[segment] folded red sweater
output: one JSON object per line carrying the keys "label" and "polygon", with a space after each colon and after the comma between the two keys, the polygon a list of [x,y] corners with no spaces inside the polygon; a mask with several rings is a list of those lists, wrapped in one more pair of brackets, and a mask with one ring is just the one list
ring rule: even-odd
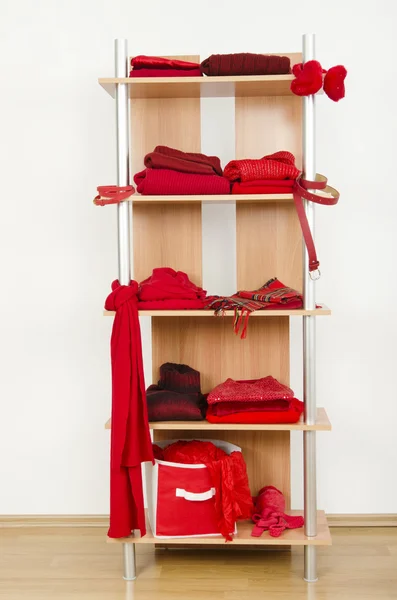
{"label": "folded red sweater", "polygon": [[248,410],[244,412],[238,412],[222,415],[215,414],[215,412],[217,405],[212,405],[207,408],[206,419],[211,423],[230,423],[253,424],[272,424],[295,423],[299,420],[304,408],[304,403],[296,399],[291,399],[288,410],[261,410],[255,411]]}
{"label": "folded red sweater", "polygon": [[159,301],[172,299],[183,300],[203,300],[206,296],[206,291],[192,283],[187,274],[181,271],[176,272],[174,269],[165,267],[153,269],[152,275],[139,284],[138,297],[140,303],[147,301]]}
{"label": "folded red sweater", "polygon": [[282,74],[286,74],[290,73],[290,58],[283,56],[269,55],[246,53],[238,53],[234,54],[214,54],[210,56],[201,63],[201,71],[208,76],[258,75]]}
{"label": "folded red sweater", "polygon": [[280,151],[273,154],[265,156],[259,159],[246,159],[229,161],[224,170],[224,176],[231,181],[238,181],[245,182],[266,179],[280,180],[287,179],[296,179],[300,172],[295,165],[295,158],[292,153],[285,151]]}
{"label": "folded red sweater", "polygon": [[277,180],[271,179],[267,180],[261,179],[263,180],[257,180],[246,182],[237,182],[232,185],[232,194],[240,195],[253,194],[285,194],[292,193],[295,182],[295,180],[286,179],[284,180]]}
{"label": "folded red sweater", "polygon": [[220,160],[217,156],[208,156],[204,154],[184,152],[176,149],[165,146],[156,146],[153,152],[146,154],[144,161],[145,167],[159,169],[169,169],[181,172],[195,174],[222,175],[222,170]]}
{"label": "folded red sweater", "polygon": [[135,68],[130,71],[130,77],[140,78],[147,77],[202,77],[202,74],[199,68],[186,70],[180,69],[146,68],[141,68],[139,69]]}
{"label": "folded red sweater", "polygon": [[195,63],[193,62],[154,56],[138,55],[138,56],[131,58],[131,66],[135,69],[151,68],[156,69],[165,69],[192,70],[196,69],[200,67],[199,63]]}
{"label": "folded red sweater", "polygon": [[211,442],[193,440],[189,441],[178,441],[163,449],[155,445],[153,447],[155,459],[185,464],[205,464],[209,472],[213,486],[216,491],[214,499],[216,514],[220,532],[227,540],[231,539],[230,533],[234,530],[236,520],[249,518],[252,513],[252,499],[249,487],[245,461],[241,452],[232,452],[229,456]]}
{"label": "folded red sweater", "polygon": [[177,171],[166,169],[146,169],[134,175],[134,180],[137,186],[138,193],[145,195],[220,195],[230,194],[230,184],[227,179],[218,175],[206,175],[182,173]]}

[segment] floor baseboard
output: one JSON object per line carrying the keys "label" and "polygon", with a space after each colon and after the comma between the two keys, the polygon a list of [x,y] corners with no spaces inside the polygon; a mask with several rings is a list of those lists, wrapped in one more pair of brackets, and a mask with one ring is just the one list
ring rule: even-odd
{"label": "floor baseboard", "polygon": [[[109,523],[109,515],[0,515],[0,528],[27,527],[108,527]],[[397,514],[328,514],[327,519],[330,527],[397,527]]]}

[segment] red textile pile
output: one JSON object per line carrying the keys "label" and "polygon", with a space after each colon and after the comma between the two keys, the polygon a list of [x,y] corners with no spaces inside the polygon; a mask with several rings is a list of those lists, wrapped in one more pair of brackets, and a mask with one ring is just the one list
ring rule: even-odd
{"label": "red textile pile", "polygon": [[236,53],[234,54],[215,54],[210,56],[201,63],[201,70],[205,75],[210,76],[270,75],[277,74],[286,74],[290,73],[290,58],[283,56],[269,55],[246,53]]}
{"label": "red textile pile", "polygon": [[279,382],[271,376],[255,380],[244,380],[236,381],[229,378],[223,383],[215,387],[209,394],[207,400],[208,404],[207,421],[215,423],[293,423],[298,421],[303,411],[304,404],[295,398],[292,390]]}
{"label": "red textile pile", "polygon": [[174,59],[169,59],[161,57],[157,57],[140,55],[131,59],[131,63],[132,69],[130,73],[130,77],[194,77],[202,75],[200,65],[196,63]]}
{"label": "red textile pile", "polygon": [[207,298],[205,308],[214,310],[216,315],[220,315],[227,310],[235,310],[234,329],[235,333],[238,334],[243,323],[241,338],[245,338],[246,336],[249,316],[251,312],[258,310],[286,309],[297,309],[302,308],[302,294],[291,288],[287,287],[276,278],[272,278],[259,289],[252,291],[239,291],[231,297],[212,296]]}
{"label": "red textile pile", "polygon": [[160,366],[160,378],[157,385],[150,385],[146,392],[149,421],[202,420],[204,418],[206,403],[205,396],[201,394],[200,379],[200,373],[185,364],[165,363]]}
{"label": "red textile pile", "polygon": [[134,529],[140,529],[142,537],[146,533],[141,471],[141,462],[153,460],[153,456],[146,405],[140,329],[137,305],[138,285],[133,280],[129,286],[122,286],[116,280],[112,285],[112,291],[105,303],[105,310],[116,311],[111,338],[112,390],[111,466],[110,497],[110,526],[108,534],[112,539],[129,536]]}
{"label": "red textile pile", "polygon": [[139,284],[138,295],[138,310],[168,310],[191,309],[202,309],[205,305],[206,291],[192,283],[187,274],[181,271],[176,272],[173,268],[162,267],[153,269],[152,275]]}
{"label": "red textile pile", "polygon": [[153,151],[145,156],[144,163],[146,168],[161,169],[169,169],[181,172],[193,174],[212,175],[222,175],[222,169],[220,159],[215,156],[209,156],[199,153],[191,153],[185,152],[165,146],[156,146]]}
{"label": "red textile pile", "polygon": [[257,180],[273,180],[296,179],[300,172],[295,165],[295,158],[292,153],[285,151],[280,151],[273,154],[265,156],[260,159],[246,159],[229,161],[224,170],[224,176],[231,181],[250,182]]}
{"label": "red textile pile", "polygon": [[274,537],[278,537],[287,529],[301,528],[304,524],[304,520],[302,516],[290,516],[285,514],[285,500],[281,491],[272,486],[266,486],[260,490],[258,495],[255,501],[254,512],[252,516],[252,520],[255,524],[251,534],[254,537],[260,537],[264,531],[269,531],[270,536]]}
{"label": "red textile pile", "polygon": [[178,441],[163,449],[155,445],[153,447],[155,459],[171,462],[189,464],[205,464],[210,474],[212,484],[216,491],[214,499],[219,531],[227,540],[231,540],[230,532],[234,530],[236,520],[251,518],[252,512],[252,500],[248,480],[245,462],[241,452],[232,452],[229,456],[211,442],[194,440],[190,441]]}
{"label": "red textile pile", "polygon": [[222,176],[222,170],[219,158],[215,156],[208,156],[198,153],[189,153],[164,146],[156,146],[154,151],[146,155],[144,161],[146,169],[138,173],[134,177],[138,193],[145,195],[217,195],[230,193],[230,182]]}

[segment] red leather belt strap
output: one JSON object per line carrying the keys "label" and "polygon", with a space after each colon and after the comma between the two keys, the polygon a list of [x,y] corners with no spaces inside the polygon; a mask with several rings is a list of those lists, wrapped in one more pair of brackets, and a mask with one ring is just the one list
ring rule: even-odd
{"label": "red leather belt strap", "polygon": [[[320,264],[317,258],[314,242],[303,204],[303,199],[315,203],[325,205],[333,205],[337,203],[339,199],[339,192],[334,188],[327,185],[327,178],[323,175],[317,173],[315,181],[310,181],[299,177],[295,182],[293,190],[293,196],[309,258],[309,273],[318,270]],[[321,190],[325,195],[314,193],[308,190]]]}
{"label": "red leather belt strap", "polygon": [[95,205],[104,206],[110,204],[118,204],[129,197],[134,194],[135,190],[132,186],[99,186],[97,188],[98,194],[93,201]]}

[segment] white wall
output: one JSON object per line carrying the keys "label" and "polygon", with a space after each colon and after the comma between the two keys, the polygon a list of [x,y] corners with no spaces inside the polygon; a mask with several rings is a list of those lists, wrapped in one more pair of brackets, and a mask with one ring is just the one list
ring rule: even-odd
{"label": "white wall", "polygon": [[[97,84],[97,77],[113,75],[113,38],[128,37],[131,53],[207,55],[218,52],[278,52],[299,50],[302,32],[317,32],[317,53],[325,68],[342,62],[348,67],[347,98],[336,105],[323,96],[318,103],[318,167],[342,193],[338,207],[318,209],[317,238],[323,273],[317,295],[333,308],[333,318],[318,319],[318,403],[327,407],[334,426],[333,433],[318,434],[319,505],[332,513],[397,513],[396,489],[397,455],[395,440],[397,405],[395,388],[397,324],[395,314],[397,287],[395,273],[397,207],[394,189],[396,127],[395,21],[396,9],[394,1],[358,2],[308,0],[275,2],[202,0],[197,4],[174,0],[139,3],[123,0],[81,0],[55,1],[2,0],[0,7],[0,98],[1,242],[0,513],[103,513],[108,511],[108,434],[102,429],[110,409],[109,339],[112,319],[101,319],[102,305],[116,272],[115,210],[94,208],[91,202],[97,184],[115,183],[114,103]],[[301,505],[300,440],[293,439],[294,505]]]}

